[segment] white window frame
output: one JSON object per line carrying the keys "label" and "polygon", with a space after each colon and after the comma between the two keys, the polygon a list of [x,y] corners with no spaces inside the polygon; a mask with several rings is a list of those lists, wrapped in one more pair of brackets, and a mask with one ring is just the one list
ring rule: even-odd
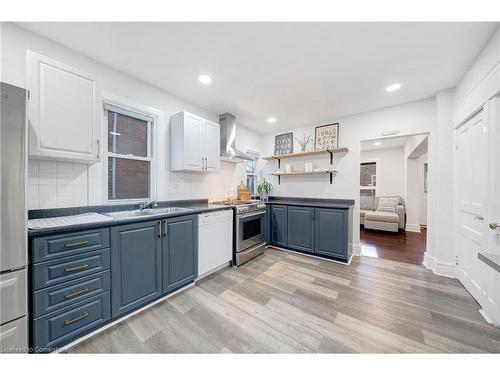
{"label": "white window frame", "polygon": [[255,191],[251,192],[252,195],[256,195],[258,194],[257,189],[258,181],[257,176],[258,178],[257,167],[257,163],[260,158],[260,152],[254,149],[247,147],[245,147],[245,154],[251,153],[257,156],[255,160],[255,171],[253,174],[251,173],[247,173],[246,167],[246,163],[244,167],[245,179],[245,185],[248,187],[247,183],[248,179],[248,175],[253,175],[255,177],[255,181],[254,188],[255,186]]}
{"label": "white window frame", "polygon": [[[146,199],[152,199],[156,200],[155,178],[156,167],[155,136],[158,122],[155,114],[141,108],[139,108],[144,106],[126,104],[112,100],[104,99],[103,101],[103,110],[104,116],[103,118],[105,133],[103,145],[104,152],[103,165],[104,189],[105,201],[109,204],[135,203],[143,201]],[[110,199],[108,194],[109,184],[108,171],[109,165],[108,161],[109,157],[113,157],[133,160],[146,161],[150,163],[149,197],[128,199]],[[108,144],[108,115],[109,111],[104,106],[110,106],[116,108],[116,113],[120,113],[132,117],[136,115],[138,119],[147,120],[148,142],[148,157],[142,157],[131,155],[117,154],[109,151]]]}

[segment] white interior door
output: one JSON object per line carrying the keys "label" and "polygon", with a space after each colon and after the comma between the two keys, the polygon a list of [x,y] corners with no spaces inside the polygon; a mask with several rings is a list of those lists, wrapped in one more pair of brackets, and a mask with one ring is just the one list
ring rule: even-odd
{"label": "white interior door", "polygon": [[482,110],[457,129],[457,142],[456,157],[457,165],[458,235],[456,259],[457,265],[457,277],[479,303],[483,305],[485,296],[484,285],[481,273],[483,268],[478,259],[478,252],[484,250],[487,227],[484,220],[486,207],[488,203],[488,161],[489,157],[488,150],[488,124],[486,110]]}
{"label": "white interior door", "polygon": [[420,224],[427,226],[427,203],[428,199],[427,192],[427,181],[428,165],[428,161],[427,157],[420,157],[420,172],[421,176],[420,181],[421,196],[420,203]]}
{"label": "white interior door", "polygon": [[[496,96],[488,102],[489,125],[487,137],[489,141],[488,170],[488,204],[485,210],[484,225],[486,233],[484,247],[483,249],[484,253],[500,259],[500,162],[500,125],[500,97]],[[484,263],[480,262],[480,270],[482,277],[484,296],[484,301],[482,304],[483,314],[496,325],[500,327],[500,273]]]}
{"label": "white interior door", "polygon": [[457,270],[457,277],[479,303],[486,318],[496,324],[500,326],[500,273],[482,261],[478,259],[478,253],[489,254],[500,257],[500,229],[495,226],[500,224],[500,200],[499,196],[500,176],[500,158],[500,134],[500,102],[499,98],[492,98],[482,110],[457,129],[457,154],[458,212]]}

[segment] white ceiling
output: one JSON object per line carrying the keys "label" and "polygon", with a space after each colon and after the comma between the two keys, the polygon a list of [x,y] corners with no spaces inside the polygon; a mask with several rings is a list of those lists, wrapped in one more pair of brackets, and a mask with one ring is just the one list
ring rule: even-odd
{"label": "white ceiling", "polygon": [[[19,23],[23,27],[43,35],[82,53],[216,113],[230,112],[236,115],[239,123],[261,132],[268,132],[297,126],[333,121],[342,116],[430,97],[440,90],[454,86],[497,27],[498,23],[117,23]],[[385,93],[385,87],[392,82],[400,82],[403,86],[398,92]],[[199,74],[209,74],[214,82],[207,86],[201,85],[197,78]],[[265,121],[270,116],[277,117],[277,122],[271,125]]]}

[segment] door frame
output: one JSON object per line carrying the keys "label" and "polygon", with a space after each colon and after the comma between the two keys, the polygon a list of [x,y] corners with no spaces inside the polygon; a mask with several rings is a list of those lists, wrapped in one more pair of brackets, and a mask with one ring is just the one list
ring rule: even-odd
{"label": "door frame", "polygon": [[[361,162],[361,144],[364,142],[373,142],[383,140],[391,139],[424,135],[427,136],[428,146],[427,157],[428,169],[430,166],[431,143],[433,138],[430,131],[421,131],[421,132],[398,134],[373,138],[362,139],[358,142],[360,143],[358,168],[360,168]],[[424,263],[431,244],[429,230],[426,230],[426,247],[422,264],[424,267],[432,269]],[[432,187],[431,174],[428,173],[427,180],[427,201],[434,193]],[[375,191],[376,196],[378,194],[380,179],[377,172],[377,185]],[[429,203],[426,206],[426,210],[427,224],[429,221]],[[381,164],[380,159],[366,159],[369,160],[374,160],[377,164],[377,171]],[[360,256],[370,257],[366,255],[363,255],[361,248],[361,237],[360,239],[359,248]],[[404,155],[405,169],[406,174],[406,155]],[[407,206],[406,197],[402,196],[405,201],[405,207]],[[360,189],[358,189],[358,201],[360,197]],[[358,181],[360,178],[360,170],[358,170]],[[361,187],[359,180],[358,186]],[[406,192],[406,184],[405,186],[405,194]],[[421,198],[419,195],[419,202]],[[359,210],[357,214],[359,215]],[[358,207],[359,209],[359,202]],[[406,210],[405,215],[406,217]]]}

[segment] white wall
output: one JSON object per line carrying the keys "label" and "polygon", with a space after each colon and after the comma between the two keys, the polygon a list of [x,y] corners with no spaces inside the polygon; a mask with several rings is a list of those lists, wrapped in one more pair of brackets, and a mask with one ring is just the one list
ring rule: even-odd
{"label": "white wall", "polygon": [[[65,47],[10,23],[1,23],[1,77],[3,81],[21,87],[26,87],[26,50],[30,49],[97,76],[102,80],[103,91],[124,98],[128,101],[157,109],[161,115],[157,133],[163,145],[160,149],[160,154],[165,154],[165,159],[161,158],[161,167],[158,174],[159,178],[157,182],[158,190],[157,199],[178,199],[201,198],[220,199],[225,197],[228,190],[234,189],[239,181],[244,178],[242,165],[238,165],[222,163],[222,172],[217,174],[170,173],[169,168],[169,152],[168,147],[169,117],[183,109],[218,123],[218,115],[172,95]],[[104,203],[105,193],[103,178],[102,163],[94,165],[78,174],[80,180],[77,184],[69,178],[69,170],[80,167],[64,164],[67,172],[62,179],[57,177],[57,169],[51,169],[50,176],[34,173],[41,164],[31,161],[30,165],[31,175],[29,208],[41,208]],[[260,135],[241,127],[238,135],[239,147],[251,146],[253,149],[260,150]],[[87,176],[87,192],[81,185],[81,175]]]}
{"label": "white wall", "polygon": [[423,181],[421,160],[420,159],[423,154],[427,154],[427,150],[428,144],[427,140],[428,134],[416,135],[408,137],[404,147],[405,163],[405,190],[406,212],[406,231],[420,232],[420,225],[422,221],[422,216],[426,217],[426,213],[422,212],[422,196],[423,191],[422,187]]}
{"label": "white wall", "polygon": [[[414,102],[382,109],[359,114],[343,118],[332,118],[331,122],[340,122],[339,141],[339,147],[349,147],[349,153],[335,161],[338,172],[331,186],[326,176],[299,177],[291,176],[281,178],[281,185],[277,185],[277,178],[269,175],[276,167],[276,161],[268,161],[263,169],[264,176],[274,184],[273,195],[286,196],[354,199],[356,203],[354,214],[354,224],[353,243],[355,250],[359,248],[359,202],[360,142],[364,140],[380,139],[383,131],[397,129],[401,132],[397,136],[410,135],[421,133],[430,133],[431,140],[437,130],[436,111],[436,102],[434,98]],[[288,129],[263,136],[263,146],[264,154],[272,155],[274,146],[274,136],[289,131],[293,131],[295,136],[300,136],[304,133],[314,135],[314,127],[322,124],[313,124],[309,126]],[[328,156],[314,158],[319,166],[328,164]],[[429,161],[430,165],[437,154],[436,151],[429,151]],[[448,231],[449,227],[444,228],[436,224],[434,229]],[[298,145],[294,145],[295,149],[300,149]],[[434,246],[431,242],[427,247]],[[434,194],[431,190],[429,197]],[[303,163],[302,159],[296,163]]]}
{"label": "white wall", "polygon": [[405,196],[404,185],[405,176],[404,171],[404,160],[403,147],[392,147],[394,148],[389,148],[361,151],[361,163],[377,161],[377,169],[376,174],[377,178],[376,185],[376,194],[379,196],[384,196],[397,195],[403,197]]}

